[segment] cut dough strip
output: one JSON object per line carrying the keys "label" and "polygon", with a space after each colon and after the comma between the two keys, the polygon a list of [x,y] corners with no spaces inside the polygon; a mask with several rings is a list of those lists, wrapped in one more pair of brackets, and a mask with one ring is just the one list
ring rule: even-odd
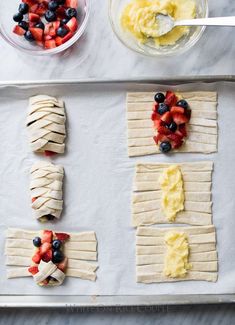
{"label": "cut dough strip", "polygon": [[53,97],[45,95],[40,95],[29,98],[29,110],[27,120],[27,126],[31,148],[35,152],[40,152],[51,151],[55,153],[64,153],[65,145],[64,143],[66,135],[65,125],[66,119],[65,114],[65,110],[63,101],[58,100]]}
{"label": "cut dough strip", "polygon": [[[178,150],[174,150],[174,152],[212,153],[217,151],[217,135],[218,131],[217,122],[217,92],[195,92],[195,96],[188,92],[177,94],[187,100],[188,100],[192,111],[192,115],[188,125],[189,136],[186,140],[185,144],[181,146]],[[154,94],[141,92],[137,93],[127,93],[127,109],[128,131],[128,154],[130,157],[147,155],[160,153],[159,147],[155,143],[153,137],[156,133],[153,128],[153,124],[151,117]]]}

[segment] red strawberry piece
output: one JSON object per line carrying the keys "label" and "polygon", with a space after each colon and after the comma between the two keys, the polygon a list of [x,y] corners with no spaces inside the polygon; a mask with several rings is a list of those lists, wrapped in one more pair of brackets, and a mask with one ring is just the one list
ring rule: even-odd
{"label": "red strawberry piece", "polygon": [[56,43],[55,40],[51,39],[53,40],[46,40],[44,44],[44,47],[47,49],[51,49],[56,47]]}
{"label": "red strawberry piece", "polygon": [[153,110],[155,112],[157,112],[159,105],[159,103],[155,103],[157,102],[153,103],[152,111]]}
{"label": "red strawberry piece", "polygon": [[68,7],[74,8],[77,9],[78,7],[78,0],[66,0],[65,6]]}
{"label": "red strawberry piece", "polygon": [[170,112],[169,111],[165,113],[161,116],[161,120],[167,124],[170,124],[172,120],[172,116]]}
{"label": "red strawberry piece", "polygon": [[43,37],[43,30],[40,28],[30,28],[30,30],[35,40],[40,41],[42,41]]}
{"label": "red strawberry piece", "polygon": [[35,4],[29,7],[29,11],[30,13],[34,13],[37,14],[38,4]]}
{"label": "red strawberry piece", "polygon": [[35,264],[39,264],[41,260],[41,256],[39,250],[33,255],[32,260]]}
{"label": "red strawberry piece", "polygon": [[41,255],[43,255],[48,251],[50,250],[52,245],[50,244],[52,243],[44,242],[40,247],[40,249],[39,250]]}
{"label": "red strawberry piece", "polygon": [[66,256],[63,261],[61,263],[57,264],[57,267],[63,272],[65,272],[66,269],[68,264],[68,259]]}
{"label": "red strawberry piece", "polygon": [[66,25],[69,29],[71,32],[75,32],[78,28],[78,23],[76,18],[74,17],[70,19]]}
{"label": "red strawberry piece", "polygon": [[178,100],[176,95],[173,93],[175,92],[167,91],[165,97],[166,98],[164,102],[166,102],[164,103],[170,106],[174,106],[177,102],[177,100]]}
{"label": "red strawberry piece", "polygon": [[181,145],[182,147],[183,141],[182,139],[184,138],[180,135],[178,134],[173,134],[175,133],[168,135],[167,137],[171,142],[172,148],[175,149],[179,148]]}
{"label": "red strawberry piece", "polygon": [[73,34],[72,32],[69,32],[67,35],[62,38],[62,44],[66,43],[68,40],[72,38]]}
{"label": "red strawberry piece", "polygon": [[35,5],[36,1],[34,0],[22,0],[23,3],[27,3],[29,6],[30,7],[34,5]]}
{"label": "red strawberry piece", "polygon": [[[53,37],[49,35],[45,35],[44,38],[44,40],[52,40],[53,38]],[[48,150],[47,152],[49,152]],[[53,152],[53,154],[54,154],[54,153]],[[45,155],[46,155],[46,154],[45,153]]]}
{"label": "red strawberry piece", "polygon": [[65,233],[56,233],[55,231],[55,235],[58,240],[64,241],[70,238],[70,235]]}
{"label": "red strawberry piece", "polygon": [[170,111],[172,114],[177,113],[179,113],[184,114],[184,110],[185,112],[184,108],[177,106],[172,106],[170,110]]}
{"label": "red strawberry piece", "polygon": [[165,123],[163,121],[159,120],[154,120],[154,126],[157,130],[161,125],[162,127]]}
{"label": "red strawberry piece", "polygon": [[50,31],[50,30],[53,26],[53,24],[52,23],[49,23],[45,24],[44,34],[47,35],[49,35]]}
{"label": "red strawberry piece", "polygon": [[34,275],[39,272],[38,266],[32,266],[28,268],[28,271],[33,275]]}
{"label": "red strawberry piece", "polygon": [[60,19],[62,19],[66,17],[65,8],[61,6],[61,7],[58,8],[56,12],[57,13],[57,17]]}
{"label": "red strawberry piece", "polygon": [[63,38],[58,36],[55,38],[56,46],[59,46],[63,44],[62,39]]}
{"label": "red strawberry piece", "polygon": [[32,13],[29,13],[28,17],[29,15],[29,21],[32,22],[38,22],[40,20],[40,16],[36,14]]}
{"label": "red strawberry piece", "polygon": [[32,201],[33,204],[34,200],[35,202],[37,198],[35,197],[33,197],[31,201]]}
{"label": "red strawberry piece", "polygon": [[56,32],[57,30],[60,26],[60,21],[56,21],[52,23],[53,25],[54,30],[55,29]]}
{"label": "red strawberry piece", "polygon": [[44,151],[45,156],[52,156],[56,154],[55,152],[47,150]]}
{"label": "red strawberry piece", "polygon": [[178,125],[187,123],[189,121],[188,117],[183,114],[179,113],[176,113],[172,114],[173,119],[176,124]]}
{"label": "red strawberry piece", "polygon": [[40,3],[42,4],[39,4],[37,9],[35,13],[39,15],[40,16],[42,16],[46,13],[47,9],[47,5],[44,4],[44,3]]}
{"label": "red strawberry piece", "polygon": [[43,261],[48,263],[48,262],[52,260],[52,249],[49,250],[42,255],[42,259]]}
{"label": "red strawberry piece", "polygon": [[168,137],[166,135],[160,134],[158,132],[157,136],[154,136],[153,138],[156,144],[160,144],[158,143],[161,142],[168,141]]}
{"label": "red strawberry piece", "polygon": [[178,131],[180,132],[183,137],[187,137],[187,133],[186,124],[183,124],[179,125]]}
{"label": "red strawberry piece", "polygon": [[23,36],[25,34],[25,30],[18,25],[16,25],[13,30],[14,33],[18,35]]}
{"label": "red strawberry piece", "polygon": [[160,118],[161,116],[155,112],[153,112],[151,118],[153,121],[156,120],[160,120]]}
{"label": "red strawberry piece", "polygon": [[51,244],[53,236],[53,232],[49,230],[44,230],[42,236],[41,235],[41,240],[42,244],[44,243],[48,243]]}
{"label": "red strawberry piece", "polygon": [[171,132],[168,128],[164,126],[160,126],[158,129],[158,133],[160,134],[167,135],[171,134]]}

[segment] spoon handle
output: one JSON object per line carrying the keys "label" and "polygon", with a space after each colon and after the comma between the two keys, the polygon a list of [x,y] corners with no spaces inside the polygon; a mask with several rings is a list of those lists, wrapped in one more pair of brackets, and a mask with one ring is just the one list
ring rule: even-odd
{"label": "spoon handle", "polygon": [[235,26],[235,16],[232,16],[228,17],[215,17],[209,18],[195,19],[181,20],[175,21],[174,26],[216,26]]}

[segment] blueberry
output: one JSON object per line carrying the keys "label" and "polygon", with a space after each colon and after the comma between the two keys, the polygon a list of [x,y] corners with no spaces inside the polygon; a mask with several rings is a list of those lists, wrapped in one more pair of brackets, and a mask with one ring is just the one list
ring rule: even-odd
{"label": "blueberry", "polygon": [[28,13],[29,9],[29,7],[27,3],[21,3],[19,6],[19,10],[18,8],[19,13],[23,14],[23,15]]}
{"label": "blueberry", "polygon": [[161,142],[161,143],[159,147],[159,148],[162,153],[166,153],[170,151],[172,147],[170,142],[165,141],[167,142]]}
{"label": "blueberry", "polygon": [[168,105],[164,103],[160,103],[158,108],[158,112],[161,116],[162,115],[168,111],[169,111],[169,106]]}
{"label": "blueberry", "polygon": [[45,26],[43,22],[38,22],[35,26],[36,28],[40,28],[40,29],[44,30]]}
{"label": "blueberry", "polygon": [[28,23],[27,22],[23,20],[24,21],[19,22],[18,25],[22,28],[27,31],[28,29]]}
{"label": "blueberry", "polygon": [[48,5],[48,9],[51,11],[56,11],[56,10],[58,7],[58,3],[55,1],[50,1]]}
{"label": "blueberry", "polygon": [[53,240],[52,245],[53,249],[55,250],[59,250],[61,248],[62,242],[61,241],[56,239],[57,240]]}
{"label": "blueberry", "polygon": [[76,17],[77,15],[77,10],[73,8],[67,8],[65,13],[67,17],[71,19],[72,17]]}
{"label": "blueberry", "polygon": [[68,33],[68,29],[62,26],[58,28],[57,32],[57,36],[63,37]]}
{"label": "blueberry", "polygon": [[15,22],[19,22],[23,20],[23,14],[22,13],[18,13],[14,15],[13,18],[13,19]]}
{"label": "blueberry", "polygon": [[173,121],[167,126],[170,131],[175,132],[177,129],[177,124]]}
{"label": "blueberry", "polygon": [[165,95],[162,93],[156,93],[154,97],[155,102],[159,103],[163,103],[165,99]]}
{"label": "blueberry", "polygon": [[26,33],[24,35],[25,39],[30,42],[34,41],[34,38],[31,32],[30,31],[26,31]]}
{"label": "blueberry", "polygon": [[60,21],[61,25],[61,26],[67,24],[69,20],[70,19],[65,18]]}
{"label": "blueberry", "polygon": [[41,238],[39,237],[35,237],[33,240],[33,245],[36,247],[40,247],[41,245]]}
{"label": "blueberry", "polygon": [[177,102],[176,106],[179,106],[185,109],[187,109],[189,105],[188,104],[186,100],[181,100]]}
{"label": "blueberry", "polygon": [[44,216],[46,218],[47,218],[48,221],[50,221],[54,220],[55,217],[53,215],[49,214]]}
{"label": "blueberry", "polygon": [[55,21],[57,18],[56,13],[52,11],[48,10],[49,11],[46,11],[45,15],[45,19],[49,22]]}
{"label": "blueberry", "polygon": [[61,5],[65,4],[65,1],[67,0],[57,0],[55,1],[59,4],[57,5]]}
{"label": "blueberry", "polygon": [[53,263],[59,263],[63,261],[64,257],[63,253],[59,250],[55,250],[54,252],[53,250],[53,255],[52,259]]}

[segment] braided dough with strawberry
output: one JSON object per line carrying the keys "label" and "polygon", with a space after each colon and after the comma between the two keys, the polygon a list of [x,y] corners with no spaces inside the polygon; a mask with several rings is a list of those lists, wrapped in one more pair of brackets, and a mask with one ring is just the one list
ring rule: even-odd
{"label": "braided dough with strawberry", "polygon": [[13,278],[33,276],[36,283],[42,286],[57,286],[62,284],[66,276],[79,278],[92,281],[96,281],[96,271],[98,268],[98,264],[93,262],[97,261],[97,241],[95,232],[67,233],[63,233],[53,232],[49,230],[37,231],[32,231],[10,228],[7,231],[7,236],[5,247],[6,265],[10,267],[7,271],[7,278]]}
{"label": "braided dough with strawberry", "polygon": [[27,127],[29,135],[29,140],[32,151],[37,152],[42,152],[47,155],[51,155],[57,153],[64,153],[66,133],[65,126],[66,119],[65,114],[64,102],[53,97],[45,95],[37,95],[29,99],[29,110],[27,120]]}
{"label": "braided dough with strawberry", "polygon": [[55,218],[59,219],[61,215],[63,206],[62,191],[63,184],[64,170],[62,166],[51,164],[53,163],[40,161],[34,164],[31,169],[31,180],[30,185],[32,205],[33,213],[36,219],[40,221],[45,221],[52,220]]}

